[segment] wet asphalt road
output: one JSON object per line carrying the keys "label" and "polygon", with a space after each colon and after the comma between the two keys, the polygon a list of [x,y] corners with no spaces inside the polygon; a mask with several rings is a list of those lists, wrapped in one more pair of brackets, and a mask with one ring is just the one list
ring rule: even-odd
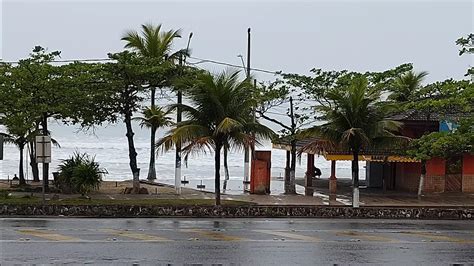
{"label": "wet asphalt road", "polygon": [[0,220],[0,265],[18,264],[85,264],[138,264],[142,265],[155,264],[170,264],[277,265],[353,264],[367,263],[403,265],[412,264],[435,264],[474,263],[474,221],[345,220],[337,219],[138,219],[88,219],[62,218],[40,219],[10,218]]}

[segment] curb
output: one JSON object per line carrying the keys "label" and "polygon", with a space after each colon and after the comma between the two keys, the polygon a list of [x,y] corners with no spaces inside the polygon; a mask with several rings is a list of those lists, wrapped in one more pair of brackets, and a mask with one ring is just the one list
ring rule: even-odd
{"label": "curb", "polygon": [[266,206],[254,205],[232,206],[142,206],[120,205],[48,205],[44,206],[38,205],[2,205],[0,209],[0,217],[40,217],[49,216],[102,218],[163,217],[182,217],[205,218],[283,218],[287,217],[304,218],[337,218],[382,219],[420,219],[465,220],[474,220],[474,207],[366,207],[354,208],[346,206]]}

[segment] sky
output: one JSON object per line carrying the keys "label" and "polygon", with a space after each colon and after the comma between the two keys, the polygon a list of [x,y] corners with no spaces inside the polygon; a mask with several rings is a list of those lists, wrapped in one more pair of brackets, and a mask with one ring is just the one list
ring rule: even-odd
{"label": "sky", "polygon": [[[247,28],[251,26],[252,32],[251,66],[267,70],[306,74],[312,68],[322,68],[328,70],[382,71],[411,61],[417,71],[429,71],[428,82],[454,77],[458,79],[463,78],[469,65],[473,65],[472,60],[469,56],[460,57],[454,40],[473,31],[473,1],[467,1],[261,1],[106,1],[53,1],[2,0],[0,7],[2,16],[1,39],[1,55],[5,61],[15,61],[26,56],[36,44],[52,50],[61,50],[63,59],[105,58],[107,53],[120,51],[124,44],[120,39],[126,30],[137,29],[144,23],[162,23],[165,29],[182,29],[183,38],[176,43],[176,48],[185,48],[189,33],[194,32],[191,44],[192,56],[241,65],[239,54],[246,56]],[[211,71],[219,71],[223,67],[211,64],[200,64]],[[273,75],[257,74],[258,79],[273,79]]]}
{"label": "sky", "polygon": [[[186,48],[189,33],[193,32],[191,43],[192,57],[210,59],[241,66],[240,53],[246,57],[247,47],[247,28],[251,27],[251,66],[265,70],[307,74],[311,68],[321,68],[325,70],[383,71],[405,63],[413,63],[416,71],[429,71],[426,83],[449,78],[462,79],[468,67],[474,64],[469,56],[459,56],[455,40],[473,31],[473,1],[354,1],[286,1],[254,0],[234,1],[230,0],[212,1],[115,1],[109,0],[89,1],[65,0],[61,1],[1,0],[0,10],[2,15],[1,40],[1,55],[4,61],[15,61],[27,57],[34,45],[40,45],[52,51],[61,50],[62,59],[87,59],[107,58],[107,53],[122,51],[124,44],[119,38],[128,30],[139,30],[140,25],[145,23],[162,24],[164,29],[182,29],[182,38],[176,42],[175,49]],[[219,65],[205,63],[198,66],[217,72],[226,68]],[[275,75],[252,72],[260,81],[276,79]],[[116,133],[115,127],[100,130],[106,134],[122,134],[121,130]],[[137,129],[139,135],[147,135],[146,131]],[[285,112],[286,107],[281,107],[277,112]],[[59,129],[67,134],[71,129]],[[187,62],[198,62],[194,58]],[[278,115],[277,119],[287,119]]]}

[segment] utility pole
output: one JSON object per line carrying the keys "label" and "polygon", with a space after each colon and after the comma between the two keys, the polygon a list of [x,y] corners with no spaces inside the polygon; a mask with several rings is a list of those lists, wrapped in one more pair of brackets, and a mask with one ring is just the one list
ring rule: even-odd
{"label": "utility pole", "polygon": [[[250,156],[249,147],[245,148],[244,157],[244,191],[248,191],[248,186],[250,183],[249,173],[250,165],[249,159]],[[251,28],[248,28],[247,33],[247,68],[246,75],[249,82],[250,82],[250,64],[251,36]]]}
{"label": "utility pole", "polygon": [[[177,142],[176,145],[175,169],[175,186],[176,194],[181,194],[181,161],[182,163],[181,154],[181,142]],[[177,120],[176,118],[177,123],[181,122],[182,120],[182,108],[178,105],[182,104],[182,92],[179,88],[177,94],[177,105],[178,103],[177,112]],[[186,49],[186,53],[183,59],[183,55],[179,55],[179,63],[181,74],[183,73],[182,68],[184,65],[189,49],[190,42],[193,35],[192,31],[189,35],[188,41]]]}

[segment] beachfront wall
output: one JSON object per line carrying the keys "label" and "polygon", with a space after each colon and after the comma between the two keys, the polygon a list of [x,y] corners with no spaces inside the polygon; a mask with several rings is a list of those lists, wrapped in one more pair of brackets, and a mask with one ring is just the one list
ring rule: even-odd
{"label": "beachfront wall", "polygon": [[445,192],[446,164],[446,160],[441,158],[432,158],[426,162],[426,176],[424,180],[423,189],[422,191],[428,193]]}
{"label": "beachfront wall", "polygon": [[[464,154],[462,158],[462,174],[460,175],[446,174],[447,163],[445,159],[439,158],[432,158],[426,162],[426,174],[423,186],[423,193],[457,192],[461,192],[470,193],[474,192],[474,155],[470,154]],[[387,183],[385,188],[401,191],[416,193],[418,189],[420,174],[421,176],[421,163],[405,163],[397,162],[395,165],[395,175],[394,180],[389,176],[384,176]]]}
{"label": "beachfront wall", "polygon": [[465,192],[474,192],[474,155],[472,154],[464,154],[463,158],[462,177],[462,191]]}

